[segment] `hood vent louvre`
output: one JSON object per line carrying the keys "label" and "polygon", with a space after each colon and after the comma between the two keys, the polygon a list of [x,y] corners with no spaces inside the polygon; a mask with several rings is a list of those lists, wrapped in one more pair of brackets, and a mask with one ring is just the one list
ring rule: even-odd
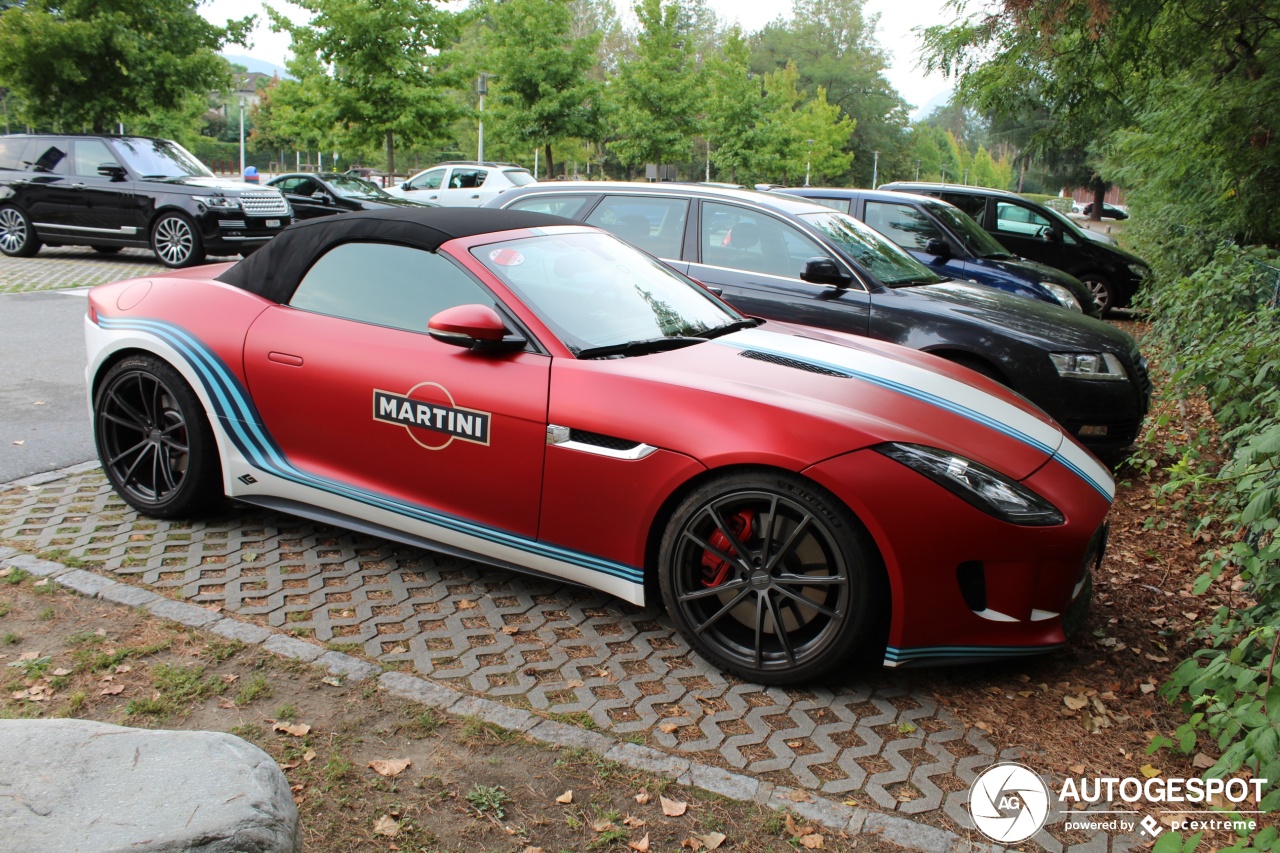
{"label": "hood vent louvre", "polygon": [[740,353],[743,357],[817,374],[842,378],[852,378],[852,374],[826,367],[770,353],[752,350],[744,350]]}

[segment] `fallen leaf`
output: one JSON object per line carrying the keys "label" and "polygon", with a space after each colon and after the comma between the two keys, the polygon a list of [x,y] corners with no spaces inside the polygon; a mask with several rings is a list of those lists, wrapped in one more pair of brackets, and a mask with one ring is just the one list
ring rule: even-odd
{"label": "fallen leaf", "polygon": [[565,682],[565,687],[568,689],[575,689],[580,688],[585,686],[584,682],[576,679],[572,679]]}
{"label": "fallen leaf", "polygon": [[373,829],[374,834],[390,837],[394,837],[399,834],[400,827],[397,821],[387,815],[383,815],[376,820]]}
{"label": "fallen leaf", "polygon": [[796,823],[793,815],[789,812],[784,812],[784,825],[787,832],[790,836],[796,837],[813,831],[807,828],[803,831]]}
{"label": "fallen leaf", "polygon": [[629,841],[627,846],[630,849],[637,851],[637,853],[648,853],[650,846],[649,834],[647,834],[638,841]]}
{"label": "fallen leaf", "polygon": [[4,578],[9,576],[12,572],[12,567],[8,568],[0,569],[0,578]]}
{"label": "fallen leaf", "polygon": [[824,839],[822,835],[816,833],[799,838],[799,844],[808,849],[820,849],[824,847]]}
{"label": "fallen leaf", "polygon": [[47,578],[42,578],[42,579],[35,581],[33,585],[35,587],[44,587],[48,586],[50,582]]}
{"label": "fallen leaf", "polygon": [[527,846],[521,853],[545,853],[544,849],[540,847]]}
{"label": "fallen leaf", "polygon": [[71,674],[72,670],[65,668],[59,668],[52,670],[51,674],[56,677],[65,676]]}
{"label": "fallen leaf", "polygon": [[807,792],[797,789],[793,789],[786,797],[793,802],[812,802],[813,800],[812,796]]}
{"label": "fallen leaf", "polygon": [[219,707],[225,710],[235,710],[237,707],[233,701],[224,697],[217,697],[217,703]]}
{"label": "fallen leaf", "polygon": [[507,635],[513,635],[519,632],[519,627],[512,625],[507,625],[502,627],[501,632]]}
{"label": "fallen leaf", "polygon": [[1082,709],[1090,703],[1087,698],[1083,696],[1074,696],[1068,695],[1063,697],[1063,702],[1069,709],[1077,711]]}
{"label": "fallen leaf", "polygon": [[623,820],[623,825],[633,829],[642,827],[646,824],[645,820],[628,815]]}
{"label": "fallen leaf", "polygon": [[24,445],[25,442],[22,440],[16,440],[12,442],[12,443],[19,446]]}
{"label": "fallen leaf", "polygon": [[651,796],[646,789],[642,789],[634,798],[637,803],[642,805],[650,803]]}
{"label": "fallen leaf", "polygon": [[117,695],[124,691],[124,685],[109,685],[100,691],[100,695]]}
{"label": "fallen leaf", "polygon": [[1214,759],[1203,753],[1197,753],[1194,757],[1192,761],[1193,766],[1200,769],[1207,769],[1213,766],[1216,762]]}
{"label": "fallen leaf", "polygon": [[285,733],[293,736],[300,737],[307,735],[311,730],[310,724],[293,724],[280,721],[273,724],[273,731]]}
{"label": "fallen leaf", "polygon": [[1160,775],[1161,770],[1150,764],[1146,764],[1140,767],[1140,771],[1144,777],[1149,779]]}
{"label": "fallen leaf", "polygon": [[257,560],[258,554],[254,552],[246,552],[241,555],[241,559],[245,562],[253,562]]}
{"label": "fallen leaf", "polygon": [[1147,683],[1140,684],[1140,691],[1145,694],[1153,693],[1156,689],[1155,685]]}
{"label": "fallen leaf", "polygon": [[556,802],[562,804],[571,804],[573,801],[573,790],[567,790],[562,794],[554,799]]}
{"label": "fallen leaf", "polygon": [[685,802],[672,800],[665,797],[660,797],[660,802],[662,811],[665,816],[672,817],[676,817],[684,815],[687,809],[687,803]]}
{"label": "fallen leaf", "polygon": [[321,679],[323,683],[331,686],[338,687],[344,686],[341,678],[336,676],[327,676]]}
{"label": "fallen leaf", "polygon": [[677,724],[673,723],[664,723],[658,726],[661,732],[669,734],[673,733],[681,727]]}
{"label": "fallen leaf", "polygon": [[375,770],[377,774],[387,777],[394,777],[400,774],[411,765],[411,759],[398,759],[396,760],[373,760],[368,762],[368,766]]}
{"label": "fallen leaf", "polygon": [[285,771],[297,768],[301,762],[292,762],[280,765],[281,769]]}
{"label": "fallen leaf", "polygon": [[1085,773],[1086,767],[1083,765],[1072,765],[1068,768],[1071,773],[1077,776],[1081,776]]}
{"label": "fallen leaf", "polygon": [[317,756],[317,753],[312,749],[308,749],[306,753],[304,754],[303,759],[308,763],[312,762]]}
{"label": "fallen leaf", "polygon": [[464,599],[457,602],[456,609],[463,610],[473,609],[477,607],[477,603],[473,600],[468,600]]}
{"label": "fallen leaf", "polygon": [[39,652],[26,652],[19,655],[16,661],[20,663],[22,662],[38,660],[40,656]]}
{"label": "fallen leaf", "polygon": [[408,652],[407,648],[401,645],[397,645],[390,649],[386,654],[404,654]]}
{"label": "fallen leaf", "polygon": [[591,825],[592,830],[598,833],[602,833],[616,828],[612,821],[604,818],[600,818],[592,822]]}
{"label": "fallen leaf", "polygon": [[842,804],[850,807],[859,807],[860,803],[854,799],[847,799],[841,802]]}
{"label": "fallen leaf", "polygon": [[720,847],[727,838],[727,836],[718,832],[712,832],[704,835],[699,835],[695,834],[692,836],[703,843],[707,850],[714,850]]}
{"label": "fallen leaf", "polygon": [[984,692],[993,695],[1001,695],[1002,689],[996,686],[989,686],[984,688]]}
{"label": "fallen leaf", "polygon": [[240,678],[237,674],[226,673],[221,676],[222,681],[229,684],[233,683]]}
{"label": "fallen leaf", "polygon": [[703,845],[701,841],[694,837],[690,837],[681,842],[681,848],[687,848],[696,851],[701,849]]}

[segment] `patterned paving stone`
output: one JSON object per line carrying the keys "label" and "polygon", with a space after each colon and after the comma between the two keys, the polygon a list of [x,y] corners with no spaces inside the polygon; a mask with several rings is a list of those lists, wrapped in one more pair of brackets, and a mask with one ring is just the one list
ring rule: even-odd
{"label": "patterned paving stone", "polygon": [[115,255],[103,255],[88,247],[73,247],[51,248],[45,247],[33,258],[14,258],[0,255],[0,293],[10,293],[75,288],[153,274],[167,269],[158,263],[152,253],[139,249],[123,249]]}
{"label": "patterned paving stone", "polygon": [[[909,687],[912,679],[888,671],[801,690],[751,685],[713,669],[690,651],[663,613],[630,605],[594,591],[504,571],[259,509],[237,506],[198,522],[167,522],[138,516],[113,493],[100,472],[92,469],[49,482],[0,489],[0,541],[156,591],[212,617],[208,604],[279,631],[267,642],[296,657],[320,657],[324,644],[337,651],[357,651],[469,694],[465,701],[498,702],[530,726],[583,725],[642,743],[646,762],[686,770],[693,762],[723,771],[734,786],[747,777],[761,784],[817,792],[837,801],[850,797],[904,815],[943,814],[968,829],[967,790],[977,773],[997,759],[996,750],[978,729],[968,729],[929,695]],[[1045,849],[1063,850],[1050,825],[1040,835]]]}

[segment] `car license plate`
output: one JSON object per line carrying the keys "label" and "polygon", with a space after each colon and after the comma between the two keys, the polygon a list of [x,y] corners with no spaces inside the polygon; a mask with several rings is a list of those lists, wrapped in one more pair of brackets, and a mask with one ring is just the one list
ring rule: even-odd
{"label": "car license plate", "polygon": [[266,219],[265,226],[269,228],[275,228],[280,227],[280,220],[276,219],[272,219],[267,221]]}

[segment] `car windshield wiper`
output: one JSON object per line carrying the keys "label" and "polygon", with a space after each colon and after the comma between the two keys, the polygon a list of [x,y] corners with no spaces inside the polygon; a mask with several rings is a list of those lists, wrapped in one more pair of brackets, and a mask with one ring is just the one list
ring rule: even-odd
{"label": "car windshield wiper", "polygon": [[637,355],[674,349],[707,341],[704,337],[660,337],[617,344],[586,348],[577,352],[576,357],[580,359],[598,358],[616,355]]}
{"label": "car windshield wiper", "polygon": [[739,320],[733,321],[710,329],[703,333],[703,337],[707,339],[717,337],[737,331],[758,326],[762,321],[755,318],[744,318]]}

